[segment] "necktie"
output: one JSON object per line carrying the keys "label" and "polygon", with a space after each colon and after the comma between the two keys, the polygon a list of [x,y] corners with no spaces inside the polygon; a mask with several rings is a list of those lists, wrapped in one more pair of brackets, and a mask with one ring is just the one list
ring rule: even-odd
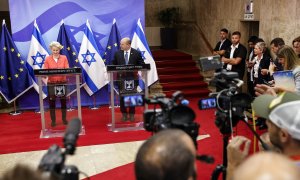
{"label": "necktie", "polygon": [[127,66],[129,60],[128,59],[128,52],[126,50],[125,55],[125,62]]}

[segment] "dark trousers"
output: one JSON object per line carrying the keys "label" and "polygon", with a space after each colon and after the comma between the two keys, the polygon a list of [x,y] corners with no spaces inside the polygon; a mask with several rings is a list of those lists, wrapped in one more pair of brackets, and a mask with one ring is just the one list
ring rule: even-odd
{"label": "dark trousers", "polygon": [[[67,103],[66,94],[66,90],[64,94],[64,95],[57,97],[55,91],[55,87],[56,85],[52,84],[54,85],[48,85],[48,98],[50,111],[50,115],[52,122],[55,122],[56,120],[56,115],[55,111],[56,107],[56,99],[59,98],[60,100],[61,105],[62,119],[64,121],[66,121]],[[65,86],[64,87],[65,89]]]}

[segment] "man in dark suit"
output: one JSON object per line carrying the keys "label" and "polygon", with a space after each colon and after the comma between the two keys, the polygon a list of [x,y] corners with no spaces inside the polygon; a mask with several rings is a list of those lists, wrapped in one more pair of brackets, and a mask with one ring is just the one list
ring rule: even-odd
{"label": "man in dark suit", "polygon": [[232,43],[231,42],[227,37],[228,37],[228,30],[225,28],[224,28],[220,30],[220,40],[216,45],[213,51],[213,55],[220,55],[221,57],[225,54],[225,50],[229,48],[230,47]]}
{"label": "man in dark suit", "polygon": [[[114,56],[114,58],[112,62],[113,65],[140,65],[144,64],[144,61],[141,55],[140,51],[137,50],[133,48],[131,48],[131,42],[130,38],[126,37],[120,41],[120,46],[121,50],[117,51]],[[124,98],[125,97],[120,94],[120,107],[122,114],[122,121],[125,121],[129,119],[130,121],[134,121],[135,107],[129,107],[129,117],[128,114],[127,109],[124,105]],[[118,73],[118,79],[122,81],[129,80],[135,80],[134,83],[134,89],[136,90],[138,84],[136,83],[137,77],[136,78],[137,75],[132,72],[126,72],[122,73]],[[119,90],[120,90],[124,87],[120,87]],[[122,83],[123,82],[119,83],[122,84]]]}

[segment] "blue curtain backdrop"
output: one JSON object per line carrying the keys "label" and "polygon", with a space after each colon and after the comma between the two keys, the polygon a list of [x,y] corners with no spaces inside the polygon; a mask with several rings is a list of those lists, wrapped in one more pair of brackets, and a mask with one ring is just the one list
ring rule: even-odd
{"label": "blue curtain backdrop", "polygon": [[[137,20],[140,18],[144,28],[144,0],[112,0],[42,0],[9,0],[9,4],[11,21],[12,36],[15,43],[22,55],[22,59],[27,59],[33,27],[34,20],[36,20],[46,45],[48,46],[50,42],[56,40],[59,32],[62,19],[64,21],[65,27],[70,34],[69,38],[73,41],[77,52],[79,51],[85,25],[88,18],[101,56],[103,57],[105,49],[106,48],[114,17],[117,20],[118,28],[122,37],[132,37]],[[39,104],[38,99],[38,94],[32,89],[19,98],[19,105],[21,109],[28,109],[37,108]],[[96,104],[99,105],[108,103],[109,94],[106,86],[93,95],[96,97]],[[93,104],[93,97],[90,97],[86,92],[84,88],[81,88],[82,104],[84,106]]]}

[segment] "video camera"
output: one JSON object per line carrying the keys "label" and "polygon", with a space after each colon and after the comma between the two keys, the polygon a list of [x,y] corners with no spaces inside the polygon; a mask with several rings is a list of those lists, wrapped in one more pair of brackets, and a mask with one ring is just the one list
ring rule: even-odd
{"label": "video camera", "polygon": [[221,134],[227,134],[232,132],[232,127],[236,126],[239,120],[244,118],[244,111],[251,108],[252,98],[247,94],[243,93],[239,93],[239,88],[243,85],[243,81],[238,78],[238,72],[228,72],[225,70],[221,70],[215,74],[214,78],[211,83],[217,87],[221,91],[208,95],[212,98],[215,98],[216,106],[217,109],[216,114],[215,124],[220,130]]}
{"label": "video camera", "polygon": [[38,169],[42,172],[49,172],[50,174],[50,179],[72,180],[79,180],[79,171],[77,167],[72,165],[65,166],[67,165],[63,164],[65,163],[66,155],[73,155],[76,149],[76,144],[78,136],[81,130],[81,121],[77,118],[70,121],[65,133],[63,140],[65,151],[62,151],[60,147],[59,146],[54,144],[49,148],[47,152],[42,158],[38,167]]}
{"label": "video camera", "polygon": [[197,146],[197,138],[200,125],[194,121],[196,116],[194,112],[191,108],[186,105],[188,105],[188,101],[184,99],[182,91],[176,91],[172,96],[172,98],[168,98],[164,96],[156,96],[151,99],[145,98],[145,103],[150,104],[159,105],[161,109],[156,109],[156,106],[154,106],[154,109],[149,110],[145,110],[144,115],[144,126],[145,130],[152,132],[157,132],[164,129],[173,128],[177,128],[183,130],[192,138],[196,148]]}
{"label": "video camera", "polygon": [[252,98],[247,94],[243,93],[239,93],[239,90],[243,84],[243,81],[239,79],[237,72],[229,72],[222,68],[223,64],[220,59],[220,56],[214,56],[202,57],[198,60],[202,71],[208,71],[215,70],[214,76],[210,83],[211,85],[216,87],[216,93],[211,93],[208,98],[204,99],[200,99],[198,103],[200,109],[204,109],[217,108],[215,124],[220,130],[221,134],[227,134],[232,132],[232,127],[236,126],[239,120],[244,117],[244,110],[252,108],[251,107]]}

